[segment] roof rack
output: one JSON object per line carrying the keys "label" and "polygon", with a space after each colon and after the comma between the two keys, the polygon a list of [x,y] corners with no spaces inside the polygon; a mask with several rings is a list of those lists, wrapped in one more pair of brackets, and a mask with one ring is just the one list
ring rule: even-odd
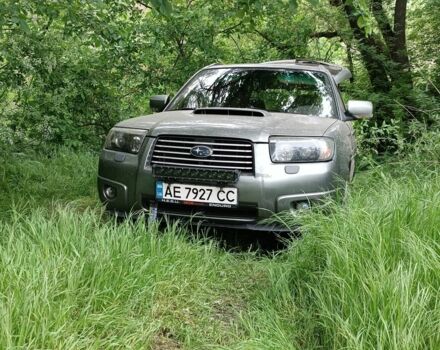
{"label": "roof rack", "polygon": [[335,80],[336,84],[339,84],[344,81],[351,78],[352,76],[351,72],[346,68],[339,65],[325,62],[321,61],[305,59],[292,59],[288,60],[284,60],[272,61],[265,62],[262,64],[302,64],[322,66],[329,71]]}

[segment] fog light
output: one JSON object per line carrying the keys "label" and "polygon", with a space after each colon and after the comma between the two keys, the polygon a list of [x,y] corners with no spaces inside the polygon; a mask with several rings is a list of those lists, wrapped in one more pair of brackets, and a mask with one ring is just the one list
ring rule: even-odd
{"label": "fog light", "polygon": [[116,189],[114,187],[110,186],[106,186],[104,189],[104,194],[107,199],[114,199],[116,196]]}
{"label": "fog light", "polygon": [[296,204],[296,209],[301,210],[305,210],[310,208],[310,206],[308,202],[306,201],[301,201]]}

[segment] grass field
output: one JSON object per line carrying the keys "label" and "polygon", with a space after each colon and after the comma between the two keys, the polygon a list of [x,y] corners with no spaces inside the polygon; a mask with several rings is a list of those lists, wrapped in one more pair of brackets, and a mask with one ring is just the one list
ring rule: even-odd
{"label": "grass field", "polygon": [[232,252],[222,248],[215,239],[190,234],[180,224],[159,229],[155,226],[146,227],[145,222],[116,224],[102,213],[95,194],[96,155],[60,151],[51,157],[16,155],[1,159],[0,174],[0,349],[355,349],[440,349],[440,181],[438,155],[435,150],[421,159],[418,154],[391,165],[373,166],[358,174],[343,204],[328,203],[321,208],[281,218],[291,225],[302,224],[303,237],[290,242],[286,249],[272,254],[263,254],[253,251]]}

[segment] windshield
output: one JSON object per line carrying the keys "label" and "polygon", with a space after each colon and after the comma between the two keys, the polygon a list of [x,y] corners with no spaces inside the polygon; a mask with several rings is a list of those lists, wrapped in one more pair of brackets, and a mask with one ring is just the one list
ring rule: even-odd
{"label": "windshield", "polygon": [[326,74],[313,71],[299,71],[283,69],[227,68],[205,69],[192,79],[176,97],[167,110],[175,110],[194,109],[206,107],[228,107],[261,109],[273,112],[289,113],[325,117],[335,117],[335,110],[333,94]]}

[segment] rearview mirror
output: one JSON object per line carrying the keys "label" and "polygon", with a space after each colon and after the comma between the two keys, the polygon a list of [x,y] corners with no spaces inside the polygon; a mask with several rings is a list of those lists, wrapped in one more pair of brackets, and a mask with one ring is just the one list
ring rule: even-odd
{"label": "rearview mirror", "polygon": [[150,97],[150,109],[153,111],[158,112],[162,112],[168,103],[169,103],[170,97],[169,95],[155,95]]}
{"label": "rearview mirror", "polygon": [[347,109],[349,113],[357,119],[368,119],[372,117],[373,113],[373,106],[372,102],[368,101],[353,100],[349,100],[347,105]]}

